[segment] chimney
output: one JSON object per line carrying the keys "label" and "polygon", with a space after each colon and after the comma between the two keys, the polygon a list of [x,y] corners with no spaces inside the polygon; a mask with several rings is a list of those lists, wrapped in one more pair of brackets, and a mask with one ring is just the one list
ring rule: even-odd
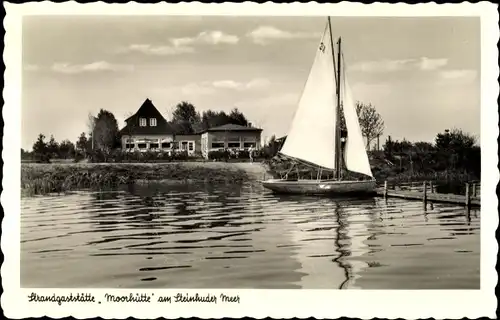
{"label": "chimney", "polygon": [[252,123],[250,122],[248,122],[247,125],[248,127],[252,127]]}

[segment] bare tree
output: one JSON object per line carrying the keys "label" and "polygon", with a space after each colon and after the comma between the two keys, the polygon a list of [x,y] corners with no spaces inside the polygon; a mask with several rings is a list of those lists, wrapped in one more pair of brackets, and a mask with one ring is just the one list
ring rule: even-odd
{"label": "bare tree", "polygon": [[385,127],[383,119],[372,104],[364,104],[360,102],[356,102],[356,109],[358,116],[363,136],[366,138],[366,144],[367,150],[372,142],[378,136],[382,135]]}
{"label": "bare tree", "polygon": [[89,137],[91,140],[91,145],[92,151],[94,148],[94,131],[96,124],[96,117],[93,116],[92,113],[89,112],[88,114],[87,125]]}
{"label": "bare tree", "polygon": [[[361,128],[362,134],[366,140],[366,148],[369,149],[371,142],[375,140],[377,137],[382,135],[385,127],[384,121],[376,109],[371,103],[367,104],[358,101],[356,104],[356,111],[358,116],[358,120]],[[346,130],[345,118],[344,116],[343,109],[341,106],[341,113],[340,117],[341,127],[342,130]]]}

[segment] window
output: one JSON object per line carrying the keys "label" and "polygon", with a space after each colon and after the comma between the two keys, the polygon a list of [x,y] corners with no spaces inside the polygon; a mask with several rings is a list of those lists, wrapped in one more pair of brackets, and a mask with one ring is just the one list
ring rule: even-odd
{"label": "window", "polygon": [[157,122],[156,118],[150,118],[150,126],[157,126]]}
{"label": "window", "polygon": [[187,150],[188,142],[186,141],[182,141],[181,146],[181,150]]}
{"label": "window", "polygon": [[238,142],[229,142],[228,144],[228,148],[240,148],[240,143]]}
{"label": "window", "polygon": [[159,148],[159,144],[157,143],[150,143],[150,149],[155,149]]}
{"label": "window", "polygon": [[193,151],[194,149],[194,142],[192,142],[190,141],[188,145],[188,149],[189,151]]}
{"label": "window", "polygon": [[146,149],[147,146],[146,143],[139,143],[138,146],[139,149]]}
{"label": "window", "polygon": [[212,143],[211,146],[212,149],[220,148],[224,148],[224,143]]}
{"label": "window", "polygon": [[147,126],[147,123],[146,118],[140,118],[139,121],[139,126],[143,127]]}
{"label": "window", "polygon": [[135,148],[135,144],[131,143],[133,144],[127,143],[125,145],[126,150],[127,149],[133,149]]}
{"label": "window", "polygon": [[161,145],[162,148],[167,149],[168,149],[172,148],[172,144],[169,142],[163,142]]}
{"label": "window", "polygon": [[244,148],[246,148],[255,147],[256,145],[256,143],[254,142],[245,142],[244,144]]}

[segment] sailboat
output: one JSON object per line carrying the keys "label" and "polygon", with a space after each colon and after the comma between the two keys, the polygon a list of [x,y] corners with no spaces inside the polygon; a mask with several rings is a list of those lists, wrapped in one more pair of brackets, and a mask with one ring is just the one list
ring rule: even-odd
{"label": "sailboat", "polygon": [[[334,171],[333,179],[322,179],[322,174],[318,174],[318,179],[290,179],[286,177],[282,179],[269,179],[262,182],[263,186],[275,192],[301,194],[334,194],[357,193],[371,193],[375,192],[376,182],[372,173],[359,122],[354,101],[346,76],[343,55],[341,49],[341,38],[335,43],[338,47],[335,60],[334,45],[330,17],[329,18],[316,53],[314,61],[304,88],[290,129],[279,154],[297,163],[316,167],[319,173],[323,170]],[[347,132],[343,153],[341,145],[340,114],[342,108],[344,116]],[[361,180],[345,179],[342,175],[342,163],[347,170],[361,174],[365,179]]]}

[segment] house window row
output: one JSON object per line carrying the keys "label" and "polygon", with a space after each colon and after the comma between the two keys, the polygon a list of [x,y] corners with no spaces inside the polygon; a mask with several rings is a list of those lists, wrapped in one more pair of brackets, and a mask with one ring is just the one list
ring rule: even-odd
{"label": "house window row", "polygon": [[[237,149],[242,148],[242,144],[243,145],[243,148],[246,149],[251,147],[254,148],[256,147],[256,142],[244,142],[243,144],[239,143],[241,142],[228,142],[227,144],[227,148],[231,149],[235,148]],[[225,143],[223,142],[212,142],[211,145],[211,149],[218,149],[225,148]]]}
{"label": "house window row", "polygon": [[[139,125],[140,127],[144,127],[147,126],[147,119],[145,118],[140,118],[139,121]],[[155,118],[150,118],[149,125],[153,127],[157,126],[157,119]]]}
{"label": "house window row", "polygon": [[149,141],[149,146],[144,140],[135,142],[133,139],[126,139],[125,144],[125,149],[159,149],[161,145],[161,149],[171,149],[174,147],[179,149],[182,151],[187,151],[192,152],[195,148],[195,142],[193,141],[163,142],[159,143],[158,140]]}

